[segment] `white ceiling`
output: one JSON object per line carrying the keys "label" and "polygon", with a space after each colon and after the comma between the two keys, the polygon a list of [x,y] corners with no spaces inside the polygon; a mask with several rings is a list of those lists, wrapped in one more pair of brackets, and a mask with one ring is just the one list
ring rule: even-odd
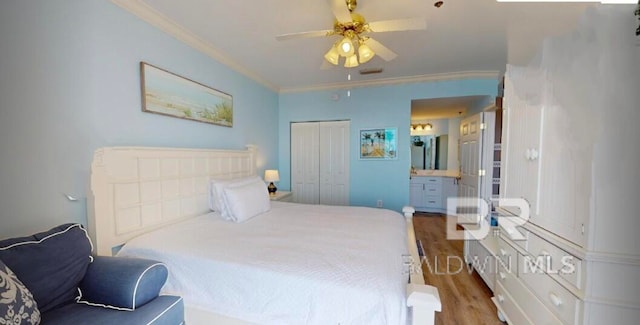
{"label": "white ceiling", "polygon": [[[386,62],[377,57],[357,68],[349,69],[337,65],[322,70],[323,56],[338,36],[277,41],[275,35],[313,30],[331,29],[334,21],[328,0],[271,0],[267,1],[241,0],[111,0],[117,4],[157,27],[240,72],[276,91],[289,92],[317,89],[356,87],[366,85],[440,79],[463,78],[488,76],[497,78],[504,70],[506,63],[521,64],[528,62],[544,37],[570,30],[588,4],[564,3],[499,3],[494,0],[445,0],[441,9],[433,6],[434,0],[359,0],[356,11],[370,21],[420,17],[427,21],[427,30],[380,33],[370,34],[399,55],[394,61]],[[358,75],[358,69],[384,68],[383,73],[364,76]],[[349,72],[353,79],[347,82]]]}

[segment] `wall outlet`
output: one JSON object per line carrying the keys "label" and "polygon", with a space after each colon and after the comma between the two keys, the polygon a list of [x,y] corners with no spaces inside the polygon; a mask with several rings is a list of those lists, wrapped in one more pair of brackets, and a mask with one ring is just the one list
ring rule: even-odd
{"label": "wall outlet", "polygon": [[383,201],[381,200],[377,200],[377,208],[382,208],[383,206]]}

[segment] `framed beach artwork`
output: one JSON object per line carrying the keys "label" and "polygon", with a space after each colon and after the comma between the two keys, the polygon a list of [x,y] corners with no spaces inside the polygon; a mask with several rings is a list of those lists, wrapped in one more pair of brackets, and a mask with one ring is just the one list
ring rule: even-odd
{"label": "framed beach artwork", "polygon": [[365,160],[386,160],[397,159],[397,128],[378,128],[376,129],[360,129],[360,159]]}
{"label": "framed beach artwork", "polygon": [[233,100],[231,95],[225,93],[144,62],[140,62],[142,95],[142,111],[148,112],[208,123],[229,127],[233,127]]}

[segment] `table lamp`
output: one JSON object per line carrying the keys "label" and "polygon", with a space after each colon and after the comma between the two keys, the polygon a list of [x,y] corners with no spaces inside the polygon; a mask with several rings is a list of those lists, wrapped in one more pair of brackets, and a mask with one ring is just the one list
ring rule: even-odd
{"label": "table lamp", "polygon": [[279,174],[278,170],[265,170],[264,180],[267,182],[270,182],[267,188],[270,195],[275,195],[277,190],[277,188],[274,184],[274,182],[278,182],[279,180]]}

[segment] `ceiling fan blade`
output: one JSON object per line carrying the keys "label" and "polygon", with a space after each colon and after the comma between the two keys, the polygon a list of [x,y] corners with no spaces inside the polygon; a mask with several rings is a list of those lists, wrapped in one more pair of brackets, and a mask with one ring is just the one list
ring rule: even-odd
{"label": "ceiling fan blade", "polygon": [[330,33],[334,31],[332,30],[320,30],[316,31],[311,31],[294,33],[284,34],[276,36],[276,40],[281,41],[293,39],[304,38],[322,37],[330,35]]}
{"label": "ceiling fan blade", "polygon": [[328,0],[331,6],[332,11],[334,15],[339,22],[351,22],[352,20],[351,14],[347,6],[347,4],[345,0]]}
{"label": "ceiling fan blade", "polygon": [[390,49],[383,45],[379,42],[371,38],[369,38],[366,42],[366,44],[372,49],[375,54],[379,56],[386,61],[390,61],[396,58],[397,54],[390,50]]}
{"label": "ceiling fan blade", "polygon": [[371,31],[376,32],[389,32],[393,31],[416,30],[422,30],[426,29],[426,20],[419,18],[412,18],[408,19],[404,19],[390,20],[371,22],[368,23]]}

